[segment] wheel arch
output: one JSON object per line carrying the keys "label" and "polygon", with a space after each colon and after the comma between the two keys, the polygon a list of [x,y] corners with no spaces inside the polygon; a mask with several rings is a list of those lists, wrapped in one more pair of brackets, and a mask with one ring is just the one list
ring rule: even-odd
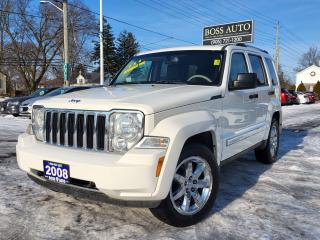
{"label": "wheel arch", "polygon": [[271,112],[266,121],[266,130],[263,139],[264,141],[268,139],[270,129],[273,119],[276,119],[278,121],[279,125],[279,130],[281,134],[282,126],[282,114],[281,109],[275,109],[275,111]]}
{"label": "wheel arch", "polygon": [[217,142],[216,135],[214,131],[204,131],[206,132],[202,132],[189,137],[186,141],[185,140],[184,147],[190,144],[197,143],[206,146],[211,151],[213,155],[215,160],[217,159],[217,153],[216,148]]}
{"label": "wheel arch", "polygon": [[273,113],[272,119],[276,119],[280,125],[280,113],[281,112],[277,111]]}
{"label": "wheel arch", "polygon": [[214,156],[219,166],[221,154],[216,154],[222,151],[219,137],[218,118],[207,111],[194,111],[191,112],[175,115],[165,119],[158,123],[154,129],[150,133],[151,136],[161,136],[168,137],[170,141],[161,173],[159,177],[156,189],[153,195],[159,195],[164,199],[167,195],[171,185],[175,169],[182,150],[186,144],[195,142],[204,144],[209,147],[215,155]]}

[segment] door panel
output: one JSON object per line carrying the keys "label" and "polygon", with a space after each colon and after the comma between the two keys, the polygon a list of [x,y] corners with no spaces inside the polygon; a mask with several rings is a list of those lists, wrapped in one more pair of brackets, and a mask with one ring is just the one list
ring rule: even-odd
{"label": "door panel", "polygon": [[249,90],[237,90],[227,93],[223,103],[223,120],[224,143],[225,149],[223,159],[230,157],[252,146],[252,142],[256,141],[251,133],[254,129],[256,124],[256,118],[255,99],[253,98],[250,99],[250,95],[256,94],[255,89]]}
{"label": "door panel", "polygon": [[[257,74],[258,78],[258,83],[259,85],[257,89],[259,95],[257,99],[256,100],[256,124],[264,126],[266,130],[266,120],[272,91],[270,82],[270,78],[268,78],[266,65],[263,58],[260,56],[253,54],[249,54],[249,58],[252,72]],[[264,132],[263,131],[259,133],[259,137],[262,142],[264,136]]]}
{"label": "door panel", "polygon": [[[236,90],[232,91],[228,90],[223,100],[223,115],[221,120],[221,124],[223,131],[223,137],[224,141],[223,143],[224,149],[222,159],[228,158],[250,147],[257,142],[255,131],[256,131],[256,99],[257,89],[248,89],[246,90]],[[229,85],[236,79],[237,74],[242,73],[248,73],[249,71],[247,63],[247,59],[244,53],[234,52],[233,51],[231,59],[229,78]]]}

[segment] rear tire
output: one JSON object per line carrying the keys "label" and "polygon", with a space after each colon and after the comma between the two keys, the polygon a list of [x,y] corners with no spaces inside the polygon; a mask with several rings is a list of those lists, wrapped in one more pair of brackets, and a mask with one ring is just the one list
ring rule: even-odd
{"label": "rear tire", "polygon": [[212,152],[207,147],[200,144],[189,144],[184,147],[180,156],[175,172],[174,178],[168,195],[157,208],[150,209],[151,213],[160,220],[170,225],[177,227],[184,227],[192,225],[204,219],[208,213],[212,210],[217,195],[219,184],[219,168]]}
{"label": "rear tire", "polygon": [[279,124],[277,120],[273,118],[271,125],[268,138],[267,141],[266,145],[262,150],[261,148],[255,149],[255,155],[257,160],[263,163],[267,164],[271,164],[275,162],[276,162],[279,145]]}

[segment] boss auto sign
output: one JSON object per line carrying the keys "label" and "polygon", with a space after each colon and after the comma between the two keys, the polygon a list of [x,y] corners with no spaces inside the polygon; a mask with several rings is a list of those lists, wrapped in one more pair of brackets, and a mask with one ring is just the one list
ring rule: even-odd
{"label": "boss auto sign", "polygon": [[231,23],[220,25],[211,26],[203,28],[203,45],[221,45],[235,43],[253,42],[253,24],[254,24],[252,20],[249,20],[245,21],[233,23]]}

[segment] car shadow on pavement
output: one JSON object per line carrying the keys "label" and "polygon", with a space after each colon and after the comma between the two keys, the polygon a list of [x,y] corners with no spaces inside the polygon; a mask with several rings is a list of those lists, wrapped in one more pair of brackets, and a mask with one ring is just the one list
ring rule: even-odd
{"label": "car shadow on pavement", "polygon": [[[231,203],[242,196],[246,191],[252,187],[258,182],[259,178],[263,173],[272,168],[272,165],[269,165],[258,162],[255,158],[254,152],[253,151],[240,158],[221,167],[220,172],[220,184],[218,196],[214,207],[212,210],[212,214],[215,212],[219,212]],[[289,129],[283,129],[281,136],[280,142],[280,146],[278,154],[278,161],[281,161],[282,157],[292,150],[303,148],[303,138],[307,135],[307,131],[303,130]]]}

